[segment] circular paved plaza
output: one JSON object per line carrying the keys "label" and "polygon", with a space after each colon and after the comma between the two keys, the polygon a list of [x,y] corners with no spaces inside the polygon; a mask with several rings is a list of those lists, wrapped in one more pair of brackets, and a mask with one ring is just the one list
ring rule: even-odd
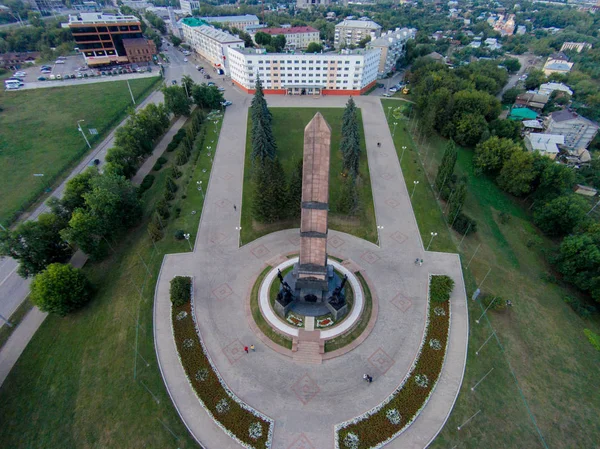
{"label": "circular paved plaza", "polygon": [[[464,284],[458,255],[452,254],[425,252],[382,108],[377,98],[359,97],[356,102],[362,108],[377,222],[382,228],[377,245],[344,233],[329,230],[327,252],[345,261],[345,265],[364,274],[369,281],[377,318],[366,339],[343,355],[315,364],[308,364],[273,349],[255,331],[249,313],[250,292],[256,279],[266,266],[277,266],[284,256],[299,252],[299,229],[286,230],[270,234],[241,247],[237,230],[241,200],[247,104],[239,104],[227,112],[218,145],[194,252],[165,256],[157,285],[155,301],[155,343],[162,374],[172,399],[189,430],[208,449],[221,449],[242,447],[215,424],[196,398],[180,363],[171,328],[169,281],[177,275],[193,276],[196,320],[204,343],[223,380],[239,398],[275,421],[273,447],[279,449],[329,449],[334,447],[334,426],[361,414],[385,400],[397,387],[410,369],[419,349],[425,328],[428,274],[447,274],[457,282],[451,299],[452,315],[448,352],[439,382],[429,402],[415,422],[387,447],[425,447],[442,427],[453,405],[462,380],[466,355],[468,325]],[[342,106],[346,99],[299,99],[285,102],[286,107],[306,105]],[[365,372],[375,377],[372,384],[365,383],[362,378]],[[255,344],[256,352],[246,354],[242,348]],[[422,266],[413,264],[416,257],[425,260]],[[284,99],[268,99],[270,105]]]}

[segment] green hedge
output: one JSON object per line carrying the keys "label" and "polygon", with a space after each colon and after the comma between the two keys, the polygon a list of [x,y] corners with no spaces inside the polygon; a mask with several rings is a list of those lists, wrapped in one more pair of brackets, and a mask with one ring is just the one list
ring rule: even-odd
{"label": "green hedge", "polygon": [[435,275],[431,276],[430,283],[430,288],[429,292],[431,301],[435,303],[440,303],[448,301],[451,293],[454,287],[454,281],[449,277],[445,275]]}
{"label": "green hedge", "polygon": [[174,306],[181,306],[187,303],[189,304],[191,299],[191,277],[177,276],[171,280],[170,287],[170,294],[171,300]]}

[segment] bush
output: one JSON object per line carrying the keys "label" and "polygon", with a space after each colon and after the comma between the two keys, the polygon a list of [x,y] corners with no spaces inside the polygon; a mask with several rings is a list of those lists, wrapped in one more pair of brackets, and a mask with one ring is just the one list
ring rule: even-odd
{"label": "bush", "polygon": [[164,157],[162,156],[157,159],[157,163],[161,163],[159,164],[164,165],[167,161],[168,160]]}
{"label": "bush", "polygon": [[181,306],[188,302],[190,302],[191,298],[191,277],[177,276],[171,280],[170,287],[170,295],[173,306]]}
{"label": "bush", "polygon": [[182,148],[183,149],[178,150],[177,154],[176,155],[176,161],[175,161],[178,166],[184,165],[188,162],[189,158],[189,153]]}
{"label": "bush", "polygon": [[166,189],[171,192],[173,193],[177,192],[178,188],[178,187],[173,178],[169,177],[166,182]]}
{"label": "bush", "polygon": [[432,302],[441,303],[448,301],[451,293],[454,287],[454,281],[449,277],[445,275],[435,275],[431,276],[429,290],[430,295],[430,299]]}
{"label": "bush", "polygon": [[596,350],[600,351],[600,336],[589,329],[584,329],[584,333],[588,339],[588,340]]}
{"label": "bush", "polygon": [[512,217],[511,215],[506,212],[502,211],[499,215],[499,220],[501,224],[508,224],[510,221]]}
{"label": "bush", "polygon": [[468,235],[477,231],[477,223],[471,218],[461,212],[457,216],[452,226],[455,230],[461,234],[465,234]]}
{"label": "bush", "polygon": [[158,171],[162,168],[162,164],[158,163],[158,161],[153,165],[152,170],[153,171]]}
{"label": "bush", "polygon": [[147,229],[150,236],[153,242],[156,242],[160,240],[164,237],[164,233],[161,228],[159,224],[155,221],[154,220],[149,222]]}
{"label": "bush", "polygon": [[144,177],[142,182],[139,187],[138,191],[139,195],[143,194],[146,191],[152,186],[155,179],[154,175],[149,174]]}
{"label": "bush", "polygon": [[171,201],[175,198],[175,194],[169,190],[166,190],[164,194],[164,199],[167,201]]}
{"label": "bush", "polygon": [[175,179],[177,179],[181,177],[182,173],[176,166],[173,166],[171,170],[170,176]]}
{"label": "bush", "polygon": [[486,294],[479,296],[481,302],[487,309],[491,304],[490,310],[502,310],[506,309],[508,305],[507,300],[499,296],[488,295]]}
{"label": "bush", "polygon": [[178,240],[183,240],[185,232],[182,230],[177,230],[175,233],[175,238]]}
{"label": "bush", "polygon": [[31,285],[30,299],[39,309],[45,312],[54,313],[63,316],[79,308],[89,301],[92,295],[92,289],[91,285],[83,273],[79,270],[68,264],[64,264],[55,263],[49,265],[46,269],[35,277]]}
{"label": "bush", "polygon": [[168,219],[170,216],[169,210],[169,206],[166,200],[165,199],[161,199],[156,205],[156,211],[159,215],[160,217],[164,219]]}
{"label": "bush", "polygon": [[596,313],[597,313],[597,308],[591,305],[586,304],[580,300],[573,297],[568,296],[563,299],[573,310],[576,314],[584,318],[587,318]]}

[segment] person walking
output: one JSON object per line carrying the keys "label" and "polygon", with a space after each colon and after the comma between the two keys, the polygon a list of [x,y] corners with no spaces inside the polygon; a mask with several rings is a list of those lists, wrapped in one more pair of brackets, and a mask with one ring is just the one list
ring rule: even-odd
{"label": "person walking", "polygon": [[245,345],[244,350],[247,354],[249,353],[249,349],[248,346],[246,346]]}
{"label": "person walking", "polygon": [[422,266],[423,262],[423,259],[420,259],[419,264],[419,266]]}
{"label": "person walking", "polygon": [[255,352],[255,347],[256,346],[252,345],[251,344],[250,349],[252,352]]}
{"label": "person walking", "polygon": [[235,212],[237,209],[235,203],[233,206]]}

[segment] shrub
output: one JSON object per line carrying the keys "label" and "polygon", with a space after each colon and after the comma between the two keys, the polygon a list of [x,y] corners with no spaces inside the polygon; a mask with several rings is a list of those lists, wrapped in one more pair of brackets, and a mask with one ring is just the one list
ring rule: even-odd
{"label": "shrub", "polygon": [[582,301],[576,298],[569,296],[564,297],[564,302],[568,304],[572,308],[575,313],[584,318],[587,318],[596,313],[597,313],[597,308],[591,305],[586,304]]}
{"label": "shrub", "polygon": [[156,205],[156,211],[160,216],[160,217],[164,219],[168,219],[170,215],[169,210],[169,206],[166,200],[165,199],[161,199]]}
{"label": "shrub", "polygon": [[139,187],[138,192],[140,195],[142,194],[152,186],[155,179],[154,175],[149,174],[144,177],[142,182]]}
{"label": "shrub", "polygon": [[164,194],[164,199],[167,201],[171,201],[175,198],[175,194],[171,191],[170,190],[166,190]]}
{"label": "shrub", "polygon": [[189,153],[182,148],[183,149],[178,150],[178,151],[176,155],[176,164],[179,166],[183,165],[187,163],[189,159]]}
{"label": "shrub", "polygon": [[182,230],[177,230],[175,233],[175,238],[178,240],[183,240],[185,232]]}
{"label": "shrub", "polygon": [[166,186],[167,190],[173,193],[177,192],[178,188],[178,187],[173,178],[169,177],[168,179],[167,177]]}
{"label": "shrub", "polygon": [[172,302],[174,306],[181,306],[190,301],[191,297],[191,277],[177,276],[171,280],[170,287],[170,297]]}
{"label": "shrub", "polygon": [[512,218],[511,215],[504,211],[501,211],[499,215],[499,220],[501,224],[508,224]]}
{"label": "shrub", "polygon": [[150,236],[153,242],[156,242],[160,240],[164,237],[164,233],[162,230],[160,226],[156,221],[153,220],[149,222],[147,229]]}
{"label": "shrub", "polygon": [[171,170],[171,172],[170,176],[175,179],[177,179],[181,177],[182,173],[176,166],[173,166]]}
{"label": "shrub", "polygon": [[429,289],[430,289],[430,300],[433,302],[440,303],[448,301],[451,293],[454,287],[454,281],[449,277],[445,275],[435,275],[431,277]]}
{"label": "shrub", "polygon": [[92,291],[91,285],[84,274],[79,270],[68,264],[64,264],[55,263],[49,265],[46,269],[35,277],[31,285],[30,299],[39,309],[45,312],[54,313],[63,316],[79,308],[89,301],[91,297]]}
{"label": "shrub", "polygon": [[168,160],[164,157],[162,156],[157,159],[157,163],[161,163],[159,164],[164,165],[167,161]]}
{"label": "shrub", "polygon": [[461,212],[457,216],[452,226],[455,230],[461,234],[465,234],[468,235],[477,231],[477,223],[471,218]]}
{"label": "shrub", "polygon": [[584,329],[584,333],[588,339],[589,341],[596,350],[600,351],[600,336],[589,329]]}
{"label": "shrub", "polygon": [[499,296],[488,295],[486,294],[484,295],[480,295],[480,299],[485,308],[489,307],[491,304],[490,310],[502,310],[506,309],[508,305],[507,300]]}

